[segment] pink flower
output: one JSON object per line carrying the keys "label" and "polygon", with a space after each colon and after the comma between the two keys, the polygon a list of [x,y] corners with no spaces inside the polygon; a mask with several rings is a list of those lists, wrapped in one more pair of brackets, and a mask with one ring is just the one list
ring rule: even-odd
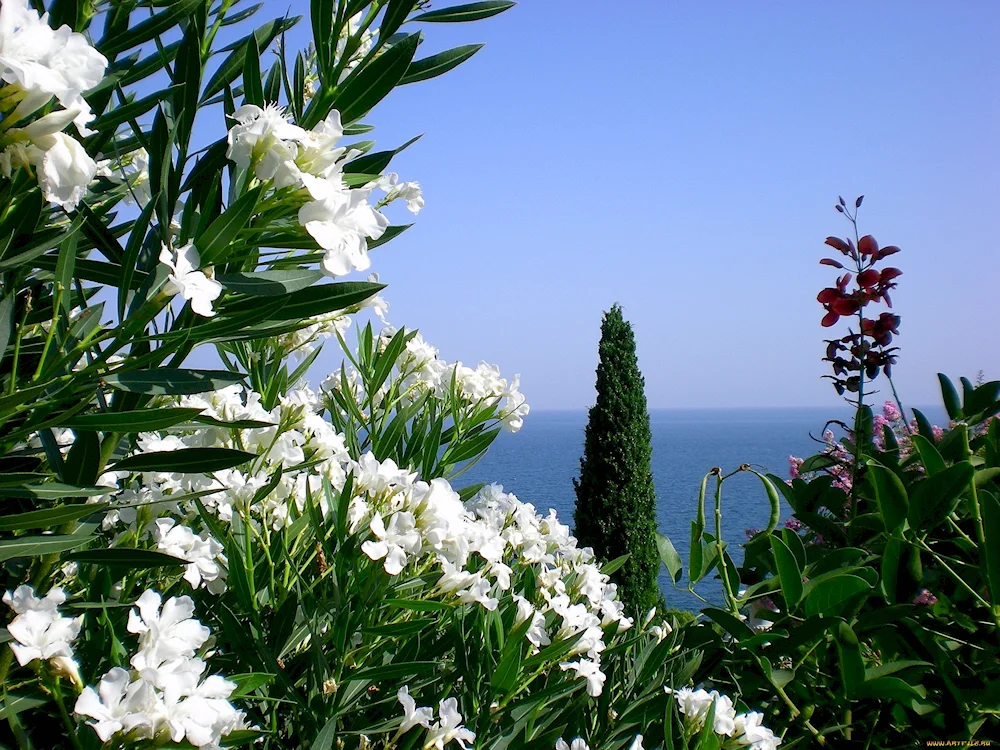
{"label": "pink flower", "polygon": [[937,597],[930,592],[927,588],[921,590],[919,594],[914,598],[913,603],[916,605],[920,605],[933,606],[937,601]]}
{"label": "pink flower", "polygon": [[883,415],[886,420],[893,422],[902,419],[902,415],[896,405],[891,401],[886,401],[883,406]]}
{"label": "pink flower", "polygon": [[804,461],[805,460],[794,456],[789,456],[789,475],[791,479],[800,478],[800,468]]}
{"label": "pink flower", "polygon": [[784,522],[784,527],[793,531],[797,532],[801,530],[803,526],[801,522],[795,518],[789,518]]}

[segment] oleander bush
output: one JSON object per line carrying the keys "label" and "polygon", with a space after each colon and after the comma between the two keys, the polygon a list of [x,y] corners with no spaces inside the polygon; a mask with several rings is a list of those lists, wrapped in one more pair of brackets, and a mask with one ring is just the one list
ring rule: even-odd
{"label": "oleander bush", "polygon": [[[485,19],[514,5],[498,0],[429,9],[423,0],[312,0],[307,16],[314,43],[303,51],[288,50],[285,33],[302,18],[287,16],[252,26],[260,8],[226,0],[3,1],[0,10],[0,461],[0,556],[4,609],[0,665],[0,743],[21,748],[399,748],[542,748],[773,747],[777,741],[752,706],[691,686],[702,659],[674,622],[628,616],[609,577],[626,559],[599,564],[556,517],[493,486],[463,486],[458,478],[504,429],[517,432],[529,410],[517,383],[488,364],[447,363],[414,329],[389,327],[379,279],[340,280],[371,267],[370,253],[408,228],[387,218],[402,203],[415,214],[424,206],[420,186],[387,171],[399,148],[376,151],[365,119],[395,87],[440,76],[472,56],[477,44],[421,56],[422,32],[436,24]],[[323,343],[340,347],[342,365],[312,388],[307,378]]]}

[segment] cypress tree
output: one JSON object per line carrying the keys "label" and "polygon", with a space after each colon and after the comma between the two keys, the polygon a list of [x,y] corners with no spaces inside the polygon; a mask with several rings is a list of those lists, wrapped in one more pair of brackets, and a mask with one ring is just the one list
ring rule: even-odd
{"label": "cypress tree", "polygon": [[651,437],[643,377],[638,365],[633,331],[617,303],[603,316],[597,372],[597,399],[589,414],[579,480],[573,479],[577,497],[574,516],[575,534],[581,545],[592,547],[598,558],[605,562],[629,553],[629,559],[612,577],[619,587],[619,596],[633,613],[641,616],[651,607],[664,605],[656,580],[660,565],[656,542],[655,494],[651,470]]}

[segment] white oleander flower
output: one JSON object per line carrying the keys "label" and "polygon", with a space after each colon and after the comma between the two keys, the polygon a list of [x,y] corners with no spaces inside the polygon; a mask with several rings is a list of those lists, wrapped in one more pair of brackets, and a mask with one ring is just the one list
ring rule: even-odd
{"label": "white oleander flower", "polygon": [[442,750],[448,742],[455,741],[464,750],[468,750],[467,742],[475,742],[476,734],[462,725],[463,716],[457,711],[457,698],[447,698],[439,704],[439,721],[429,728],[423,748],[433,747]]}
{"label": "white oleander flower", "polygon": [[36,596],[32,587],[28,585],[21,585],[12,592],[4,592],[3,601],[18,615],[8,624],[7,629],[13,640],[10,647],[19,664],[23,666],[36,659],[50,661],[57,672],[68,676],[76,683],[80,683],[79,668],[75,661],[71,643],[78,637],[83,621],[83,615],[73,618],[63,617],[57,608],[66,601],[66,595],[61,587],[53,587],[43,599]]}
{"label": "white oleander flower", "polygon": [[181,659],[192,659],[197,649],[209,639],[210,630],[192,617],[194,613],[194,601],[187,596],[169,598],[161,607],[162,597],[154,591],[148,589],[136,601],[136,609],[130,610],[127,625],[128,631],[139,635],[140,650],[131,660],[132,666],[139,671],[148,668],[156,669],[165,663]]}
{"label": "white oleander flower", "polygon": [[434,713],[432,708],[428,707],[417,708],[415,700],[410,696],[408,686],[404,685],[397,693],[397,699],[402,706],[404,713],[403,721],[399,729],[399,733],[405,733],[417,725],[429,728],[433,719]]}
{"label": "white oleander flower", "polygon": [[375,514],[370,523],[370,528],[377,541],[368,540],[361,545],[362,551],[372,560],[385,559],[383,567],[389,575],[398,575],[408,563],[408,556],[419,552],[422,544],[420,535],[416,529],[416,521],[412,513],[403,511],[394,513],[387,528],[380,514]]}
{"label": "white oleander flower", "polygon": [[159,708],[154,687],[150,683],[142,681],[132,682],[129,672],[116,666],[103,676],[96,691],[90,686],[85,687],[75,704],[74,713],[97,720],[91,725],[103,743],[119,732],[129,733],[135,731],[142,736],[151,737],[154,733],[154,717],[163,713]]}
{"label": "white oleander flower", "polygon": [[40,16],[29,4],[27,0],[3,0],[0,10],[0,80],[21,88],[24,92],[24,97],[12,116],[20,120],[43,106],[54,96],[65,109],[76,109],[75,121],[83,136],[91,133],[85,126],[93,117],[81,94],[96,86],[103,78],[108,65],[107,59],[91,46],[86,37],[73,31],[65,25],[54,31],[48,24],[48,14]]}
{"label": "white oleander flower", "polygon": [[769,728],[762,726],[763,714],[759,712],[749,712],[735,717],[734,725],[735,743],[739,746],[748,746],[753,750],[775,750],[782,740],[773,733]]}
{"label": "white oleander flower", "polygon": [[343,190],[331,189],[324,197],[305,204],[299,209],[298,221],[325,251],[321,265],[324,272],[333,277],[348,275],[352,270],[365,271],[371,266],[367,251],[367,239],[379,239],[388,226],[388,220],[367,202],[368,190]]}
{"label": "white oleander flower", "polygon": [[194,245],[190,243],[175,250],[163,245],[158,260],[170,270],[164,292],[169,295],[179,294],[186,300],[190,301],[193,312],[204,317],[211,317],[215,315],[212,303],[222,294],[222,285],[199,269],[200,257]]}
{"label": "white oleander flower", "polygon": [[244,105],[236,110],[232,116],[236,123],[229,131],[227,157],[244,170],[253,165],[255,176],[262,181],[274,179],[276,187],[297,186],[301,180],[300,171],[294,162],[297,152],[296,142],[307,137],[307,131],[291,123],[282,107],[270,104],[262,108],[255,105]]}
{"label": "white oleander flower", "polygon": [[561,738],[558,739],[555,744],[555,750],[590,750],[589,746],[584,739],[578,737],[573,739],[571,743],[567,744],[566,741]]}
{"label": "white oleander flower", "polygon": [[83,198],[90,183],[97,174],[97,164],[87,153],[79,142],[64,132],[39,135],[33,139],[34,148],[28,148],[28,158],[35,169],[39,185],[46,200],[67,210],[74,210]]}
{"label": "white oleander flower", "polygon": [[227,561],[221,544],[216,540],[206,535],[197,535],[190,528],[177,524],[173,518],[160,518],[155,521],[153,532],[158,551],[188,561],[183,578],[195,589],[203,586],[214,594],[220,594],[226,591],[226,571],[224,567]]}
{"label": "white oleander flower", "polygon": [[643,743],[643,736],[640,734],[635,737],[635,738],[629,748],[629,750],[644,750]]}
{"label": "white oleander flower", "polygon": [[586,659],[581,659],[575,662],[568,662],[560,663],[560,668],[564,671],[574,670],[578,677],[586,679],[587,684],[587,693],[592,697],[597,697],[602,694],[606,676],[600,669],[600,663]]}
{"label": "white oleander flower", "polygon": [[715,715],[713,723],[713,728],[716,733],[731,737],[735,730],[735,722],[736,716],[731,698],[720,694],[716,691],[708,692],[702,689],[694,690],[687,687],[672,691],[681,713],[698,726],[703,724],[713,702],[715,703]]}

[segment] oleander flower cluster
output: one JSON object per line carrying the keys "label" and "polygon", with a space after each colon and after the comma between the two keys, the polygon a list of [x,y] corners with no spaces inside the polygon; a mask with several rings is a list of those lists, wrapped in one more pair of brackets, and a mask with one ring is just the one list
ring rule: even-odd
{"label": "oleander flower cluster", "polygon": [[[105,527],[123,541],[147,539],[149,545],[188,562],[182,578],[193,588],[215,593],[226,590],[226,560],[220,544],[200,525],[194,497],[225,523],[238,513],[259,529],[277,531],[290,525],[305,512],[306,496],[319,498],[324,515],[331,511],[323,489],[325,482],[339,494],[350,480],[352,495],[346,515],[351,533],[360,535],[362,552],[389,576],[421,571],[437,572],[436,589],[443,598],[496,610],[502,596],[511,596],[516,604],[518,623],[531,621],[525,637],[535,651],[558,639],[578,639],[557,666],[585,682],[589,695],[601,695],[605,678],[600,668],[605,632],[616,633],[632,626],[608,576],[601,573],[590,549],[581,549],[553,511],[544,516],[495,484],[487,486],[465,503],[443,477],[422,481],[415,472],[367,452],[355,459],[348,452],[345,439],[321,415],[324,407],[320,395],[305,387],[288,392],[272,410],[263,409],[260,395],[234,386],[213,393],[179,398],[178,406],[201,408],[201,416],[220,421],[248,421],[268,425],[237,430],[212,426],[140,435],[138,448],[145,454],[201,447],[241,448],[259,456],[249,467],[224,470],[207,475],[144,471],[115,496],[115,508],[105,519]],[[531,569],[538,584],[530,593],[519,588],[520,571]],[[494,374],[492,369],[466,376],[481,379]],[[116,484],[120,477],[105,475],[101,483]]]}
{"label": "oleander flower cluster", "polygon": [[[510,381],[502,377],[499,366],[481,362],[474,369],[459,362],[450,363],[440,357],[438,349],[426,341],[418,331],[403,331],[408,340],[394,366],[396,388],[403,398],[412,402],[428,394],[442,401],[451,401],[465,419],[474,419],[476,414],[497,412],[502,426],[509,432],[518,432],[531,409],[520,390],[520,375],[514,375]],[[332,374],[321,383],[323,392],[343,392],[357,404],[380,404],[390,391],[392,384],[389,380],[371,395],[366,392],[363,378],[359,377],[357,370],[345,362],[339,371]],[[384,350],[398,330],[388,324],[378,335],[378,347]]]}
{"label": "oleander flower cluster", "polygon": [[[250,172],[262,183],[270,183],[275,190],[291,189],[302,196],[303,203],[297,213],[298,222],[324,251],[321,266],[324,272],[333,277],[345,276],[354,270],[365,271],[372,265],[368,253],[368,241],[380,239],[389,225],[388,219],[377,209],[396,199],[403,199],[414,214],[423,207],[422,191],[417,183],[398,183],[398,176],[391,173],[370,183],[351,187],[345,170],[351,161],[362,155],[361,150],[339,145],[344,133],[339,112],[334,110],[315,128],[308,130],[292,123],[282,107],[271,104],[261,107],[247,103],[235,111],[233,118],[236,123],[229,131],[227,157],[241,169]],[[376,208],[368,199],[377,187],[388,193]]]}
{"label": "oleander flower cluster", "polygon": [[[0,9],[0,112],[0,170],[9,180],[18,169],[33,170],[46,200],[67,210],[76,209],[100,167],[75,137],[63,131],[72,124],[81,136],[93,133],[87,126],[95,118],[82,94],[102,82],[108,65],[107,59],[93,48],[85,36],[64,25],[57,29],[50,27],[48,13],[40,14],[25,0],[4,0]],[[60,107],[40,115],[54,99]]]}
{"label": "oleander flower cluster", "polygon": [[164,603],[157,592],[148,589],[138,599],[128,618],[127,631],[139,637],[139,647],[129,660],[131,671],[115,666],[101,678],[97,690],[89,686],[82,691],[75,705],[75,713],[93,720],[89,723],[104,743],[115,737],[132,742],[140,740],[187,742],[203,750],[219,750],[224,737],[247,726],[244,713],[234,708],[228,699],[237,686],[219,675],[204,676],[208,664],[196,655],[210,639],[210,630],[193,617],[195,606],[190,596],[172,597]]}
{"label": "oleander flower cluster", "polygon": [[682,688],[675,690],[666,689],[674,697],[690,734],[699,732],[705,723],[714,704],[713,729],[723,749],[749,748],[753,750],[775,750],[782,740],[762,724],[764,717],[762,713],[753,711],[737,714],[732,699],[714,690],[710,692],[703,689]]}

